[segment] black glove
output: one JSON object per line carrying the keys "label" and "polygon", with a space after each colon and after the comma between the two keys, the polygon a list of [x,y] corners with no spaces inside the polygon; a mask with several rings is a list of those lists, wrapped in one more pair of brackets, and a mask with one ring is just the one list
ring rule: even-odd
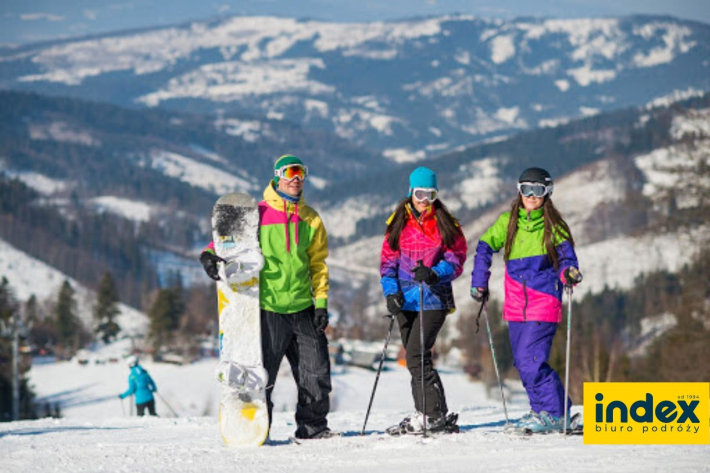
{"label": "black glove", "polygon": [[328,325],[329,321],[328,313],[327,309],[323,308],[315,308],[314,318],[315,326],[318,333],[323,333]]}
{"label": "black glove", "polygon": [[474,288],[472,287],[470,291],[472,297],[476,302],[481,303],[485,303],[489,298],[489,288]]}
{"label": "black glove", "polygon": [[439,280],[438,275],[430,268],[423,265],[419,265],[412,271],[414,275],[414,281],[419,282],[423,282],[430,286],[435,285]]}
{"label": "black glove", "polygon": [[577,268],[573,267],[567,267],[564,272],[565,286],[572,286],[580,283],[583,278],[581,273]]}
{"label": "black glove", "polygon": [[404,302],[403,294],[400,292],[386,296],[387,309],[390,314],[395,316],[401,313]]}
{"label": "black glove", "polygon": [[217,267],[217,262],[224,262],[224,259],[208,251],[205,251],[201,253],[199,260],[202,264],[207,275],[212,279],[216,281],[220,280]]}

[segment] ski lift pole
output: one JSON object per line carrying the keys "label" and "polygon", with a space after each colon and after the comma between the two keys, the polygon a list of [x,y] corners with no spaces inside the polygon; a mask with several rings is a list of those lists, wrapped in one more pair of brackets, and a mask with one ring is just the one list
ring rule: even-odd
{"label": "ski lift pole", "polygon": [[502,381],[499,372],[497,361],[489,319],[487,304],[485,300],[482,303],[483,313],[484,311],[485,320],[491,353],[495,371],[503,404],[506,421],[506,426],[509,425],[509,418],[508,414],[506,401],[502,384]]}
{"label": "ski lift pole", "polygon": [[394,315],[389,314],[385,317],[390,317],[390,322],[384,346],[376,376],[365,418],[362,430],[360,435],[365,435],[365,431],[374,398],[379,379],[383,366],[386,356],[387,349],[391,336],[393,328],[394,322]]}
{"label": "ski lift pole", "polygon": [[32,326],[32,323],[25,327],[21,314],[18,312],[10,317],[8,321],[10,325],[6,326],[4,323],[0,322],[0,331],[2,336],[12,340],[12,420],[19,420],[20,410],[20,360],[19,345],[20,337],[27,337]]}

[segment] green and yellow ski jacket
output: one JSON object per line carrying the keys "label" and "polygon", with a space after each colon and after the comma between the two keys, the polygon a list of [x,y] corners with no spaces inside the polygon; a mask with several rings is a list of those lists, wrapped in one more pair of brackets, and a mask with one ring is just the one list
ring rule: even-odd
{"label": "green and yellow ski jacket", "polygon": [[[316,308],[327,308],[329,281],[328,269],[325,262],[328,255],[328,237],[322,221],[317,212],[307,205],[303,196],[294,204],[286,201],[279,196],[270,182],[263,194],[264,200],[258,204],[260,216],[259,244],[265,260],[265,266],[260,273],[260,307],[265,310],[286,314],[299,312],[314,304]],[[214,252],[214,244],[210,243],[204,250]]]}

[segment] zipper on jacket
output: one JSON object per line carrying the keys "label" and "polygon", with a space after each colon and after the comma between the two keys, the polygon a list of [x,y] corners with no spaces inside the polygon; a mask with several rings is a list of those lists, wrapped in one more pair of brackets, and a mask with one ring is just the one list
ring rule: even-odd
{"label": "zipper on jacket", "polygon": [[521,275],[521,277],[523,284],[523,290],[525,301],[525,303],[523,309],[524,322],[528,321],[527,320],[527,317],[526,312],[528,304],[528,297],[526,289],[526,281]]}
{"label": "zipper on jacket", "polygon": [[[288,286],[286,289],[286,292],[288,300],[288,307],[292,306],[293,300],[293,295],[291,289],[293,276],[292,259],[291,253],[290,251],[286,253],[286,259],[288,263],[288,276],[286,279]],[[286,202],[286,238],[290,239],[290,225],[289,204],[290,203]]]}

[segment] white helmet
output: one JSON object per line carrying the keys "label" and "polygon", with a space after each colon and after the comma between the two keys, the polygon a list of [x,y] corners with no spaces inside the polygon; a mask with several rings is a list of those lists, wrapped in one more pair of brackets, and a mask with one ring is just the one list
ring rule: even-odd
{"label": "white helmet", "polygon": [[131,368],[139,364],[139,360],[138,356],[134,355],[133,355],[129,357],[128,356],[127,362],[129,367]]}

